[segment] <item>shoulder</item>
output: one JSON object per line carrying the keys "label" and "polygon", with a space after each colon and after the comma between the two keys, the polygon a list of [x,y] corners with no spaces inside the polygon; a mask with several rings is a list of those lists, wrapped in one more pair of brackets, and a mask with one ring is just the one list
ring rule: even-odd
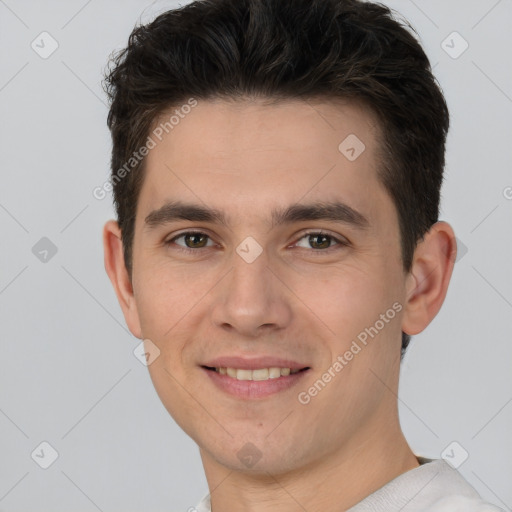
{"label": "shoulder", "polygon": [[[420,461],[423,464],[415,470],[417,475],[423,472],[423,477],[429,479],[428,484],[425,488],[424,501],[419,509],[423,512],[504,512],[496,506],[484,501],[477,492],[461,474],[443,459],[435,460],[424,459]],[[414,470],[409,474],[414,475]],[[419,501],[423,501],[418,495]]]}
{"label": "shoulder", "polygon": [[441,499],[432,504],[425,512],[503,512],[503,510],[482,500],[479,498],[470,498],[466,496],[458,495],[451,495]]}

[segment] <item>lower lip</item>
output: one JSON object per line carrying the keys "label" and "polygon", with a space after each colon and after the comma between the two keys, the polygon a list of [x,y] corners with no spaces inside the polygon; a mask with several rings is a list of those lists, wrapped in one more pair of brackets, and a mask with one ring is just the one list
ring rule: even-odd
{"label": "lower lip", "polygon": [[309,370],[301,371],[297,373],[279,377],[274,379],[270,379],[262,381],[244,380],[238,380],[227,375],[223,375],[213,370],[202,368],[217,387],[223,391],[233,396],[244,399],[254,399],[263,398],[284,390],[291,388],[299,382]]}

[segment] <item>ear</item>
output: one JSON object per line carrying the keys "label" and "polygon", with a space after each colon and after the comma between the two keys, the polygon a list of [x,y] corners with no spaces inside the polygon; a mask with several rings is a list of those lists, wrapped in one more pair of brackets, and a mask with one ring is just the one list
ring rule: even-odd
{"label": "ear", "polygon": [[106,271],[113,286],[129,329],[134,336],[140,339],[142,338],[140,322],[131,281],[124,259],[121,231],[117,222],[112,219],[105,224],[103,231],[104,261]]}
{"label": "ear", "polygon": [[453,229],[448,223],[441,221],[434,224],[417,246],[415,251],[411,270],[407,278],[407,296],[401,329],[407,334],[414,335],[424,330],[437,314],[444,301],[455,262],[457,251],[456,241]]}

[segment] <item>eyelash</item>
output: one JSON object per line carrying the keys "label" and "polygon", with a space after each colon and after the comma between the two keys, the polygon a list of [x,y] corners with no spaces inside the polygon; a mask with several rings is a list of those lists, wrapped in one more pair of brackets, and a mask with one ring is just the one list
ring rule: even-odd
{"label": "eyelash", "polygon": [[[334,236],[321,230],[316,231],[309,231],[302,234],[295,243],[311,235],[316,235],[325,236],[336,242],[335,245],[326,249],[310,249],[314,254],[319,255],[329,253],[333,250],[336,250],[336,247],[340,248],[350,246],[349,242]],[[183,232],[164,242],[165,245],[168,246],[175,243],[176,240],[187,235],[206,235],[210,241],[212,239],[208,234],[201,231],[196,231],[192,230],[190,231]],[[206,249],[207,247],[198,248],[194,249],[178,245],[176,245],[177,250],[190,254],[197,254],[199,249]]]}

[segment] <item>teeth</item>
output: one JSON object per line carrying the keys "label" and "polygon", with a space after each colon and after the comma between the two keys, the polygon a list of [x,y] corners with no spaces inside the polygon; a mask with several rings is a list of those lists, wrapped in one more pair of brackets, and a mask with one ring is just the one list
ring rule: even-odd
{"label": "teeth", "polygon": [[215,371],[221,374],[240,380],[246,380],[261,381],[278,378],[282,376],[286,376],[297,373],[301,370],[292,370],[289,368],[284,368],[274,367],[251,370],[220,367],[221,368],[215,368]]}
{"label": "teeth", "polygon": [[272,367],[274,368],[269,368],[269,377],[272,378],[277,378],[281,376],[281,372],[280,368]]}
{"label": "teeth", "polygon": [[[251,377],[252,375],[252,380],[258,380],[256,381],[264,380],[268,380],[269,378],[269,369],[265,368],[261,369],[253,370],[252,373],[249,369],[248,372]],[[250,377],[249,379],[246,380],[250,380]]]}
{"label": "teeth", "polygon": [[250,370],[239,369],[237,370],[236,371],[236,379],[239,380],[252,380],[252,371]]}

